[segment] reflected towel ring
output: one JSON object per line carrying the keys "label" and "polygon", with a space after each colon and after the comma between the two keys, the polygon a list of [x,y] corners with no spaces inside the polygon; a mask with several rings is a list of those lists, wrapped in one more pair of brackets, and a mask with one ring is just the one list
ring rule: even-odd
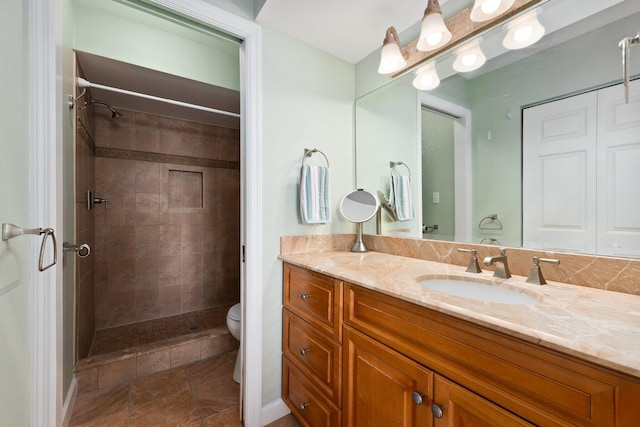
{"label": "reflected towel ring", "polygon": [[498,219],[497,214],[490,214],[481,220],[478,226],[480,230],[502,230],[503,226],[500,220]]}
{"label": "reflected towel ring", "polygon": [[497,239],[490,237],[484,237],[480,242],[480,244],[484,244],[497,245],[501,245],[501,244]]}
{"label": "reflected towel ring", "polygon": [[310,149],[305,148],[302,163],[304,166],[306,158],[310,158],[314,153],[318,153],[322,155],[324,158],[328,168],[329,166],[329,162],[327,156],[321,151],[316,148]]}
{"label": "reflected towel ring", "polygon": [[396,167],[401,165],[405,166],[408,172],[408,175],[411,176],[411,172],[407,164],[401,161],[393,162],[395,161],[390,161],[390,167],[391,169],[395,169]]}

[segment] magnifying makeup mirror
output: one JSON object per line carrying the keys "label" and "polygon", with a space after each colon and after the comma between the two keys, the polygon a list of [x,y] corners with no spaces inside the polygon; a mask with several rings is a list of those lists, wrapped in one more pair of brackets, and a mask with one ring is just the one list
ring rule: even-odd
{"label": "magnifying makeup mirror", "polygon": [[357,189],[344,196],[340,204],[340,212],[345,219],[356,224],[356,229],[357,237],[351,251],[356,252],[367,252],[368,250],[365,245],[362,238],[362,224],[375,216],[379,208],[379,202],[376,196],[370,191],[361,189]]}

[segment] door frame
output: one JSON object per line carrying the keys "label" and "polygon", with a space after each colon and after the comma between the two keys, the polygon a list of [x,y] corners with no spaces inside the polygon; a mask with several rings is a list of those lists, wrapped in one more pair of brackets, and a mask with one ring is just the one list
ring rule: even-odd
{"label": "door frame", "polygon": [[[472,120],[472,114],[470,110],[461,106],[421,91],[419,95],[420,106],[445,113],[450,116],[455,117],[454,124],[454,209],[455,221],[454,240],[458,242],[472,242],[472,179],[471,161],[472,155],[472,138],[471,134]],[[420,119],[419,135],[422,135],[422,125]]]}
{"label": "door frame", "polygon": [[[248,426],[262,426],[262,184],[262,131],[261,94],[262,90],[261,29],[259,25],[210,4],[203,0],[142,0],[220,29],[244,41],[240,49],[241,113],[241,133],[242,243],[245,247],[244,281],[241,285],[244,366],[242,391],[244,423]],[[29,90],[31,97],[29,116],[30,177],[32,221],[36,224],[54,225],[57,235],[62,236],[62,150],[63,142],[61,118],[64,108],[68,108],[62,88],[62,18],[63,2],[53,2],[49,0],[27,0],[29,45]],[[62,327],[62,268],[58,266],[44,273],[34,273],[30,281],[30,410],[30,424],[36,426],[53,426],[62,424]],[[31,271],[36,271],[37,247],[32,244]],[[58,252],[62,260],[61,242],[58,242]]]}

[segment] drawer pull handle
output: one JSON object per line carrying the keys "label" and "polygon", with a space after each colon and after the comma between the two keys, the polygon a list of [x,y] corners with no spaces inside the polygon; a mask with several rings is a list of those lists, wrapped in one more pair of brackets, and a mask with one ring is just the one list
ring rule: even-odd
{"label": "drawer pull handle", "polygon": [[310,348],[301,348],[300,350],[300,354],[303,356],[307,354],[310,350]]}
{"label": "drawer pull handle", "polygon": [[442,406],[436,404],[432,404],[431,409],[432,413],[435,417],[439,419],[443,417],[444,413],[444,410]]}
{"label": "drawer pull handle", "polygon": [[307,300],[310,296],[310,294],[306,293],[302,293],[300,296],[301,300]]}
{"label": "drawer pull handle", "polygon": [[298,407],[300,411],[304,411],[309,405],[309,403],[300,403],[298,406]]}
{"label": "drawer pull handle", "polygon": [[417,391],[414,391],[412,394],[412,398],[413,402],[417,405],[421,405],[423,402],[424,394],[421,393]]}

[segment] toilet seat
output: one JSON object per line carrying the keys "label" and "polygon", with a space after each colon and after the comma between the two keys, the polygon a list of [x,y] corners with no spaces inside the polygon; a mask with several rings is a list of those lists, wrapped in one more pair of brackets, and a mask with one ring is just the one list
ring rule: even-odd
{"label": "toilet seat", "polygon": [[230,308],[228,312],[228,318],[231,320],[236,321],[240,321],[241,319],[241,304],[239,303]]}

